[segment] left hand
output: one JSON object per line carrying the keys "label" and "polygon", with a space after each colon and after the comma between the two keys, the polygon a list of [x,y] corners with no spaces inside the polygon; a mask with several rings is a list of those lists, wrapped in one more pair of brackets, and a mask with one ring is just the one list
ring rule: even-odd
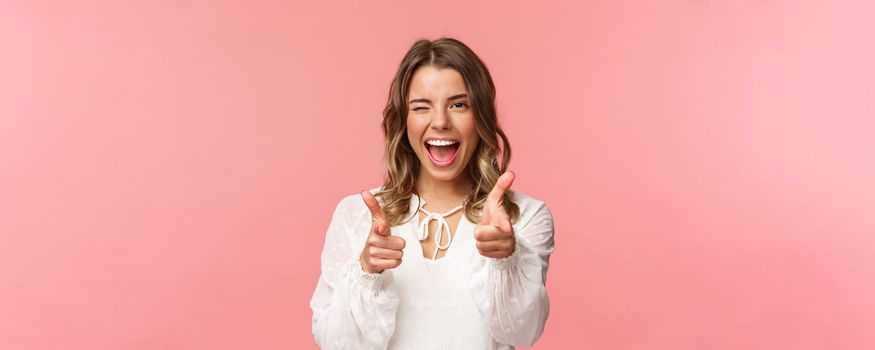
{"label": "left hand", "polygon": [[515,175],[512,171],[507,171],[499,177],[494,187],[488,195],[483,208],[481,221],[475,227],[474,235],[476,242],[476,246],[480,254],[487,257],[499,259],[507,257],[513,253],[515,246],[515,239],[513,229],[509,216],[504,208],[501,204],[503,197],[514,181]]}

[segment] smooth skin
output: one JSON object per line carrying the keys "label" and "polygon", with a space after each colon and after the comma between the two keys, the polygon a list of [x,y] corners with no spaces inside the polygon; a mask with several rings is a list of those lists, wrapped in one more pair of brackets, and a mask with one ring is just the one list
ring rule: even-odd
{"label": "smooth skin", "polygon": [[[427,202],[425,209],[431,212],[445,212],[461,203],[472,190],[472,182],[465,170],[480,141],[463,77],[455,69],[424,66],[417,69],[411,80],[409,94],[409,111],[406,122],[408,139],[420,161],[420,171],[416,182],[417,194]],[[501,199],[514,182],[515,174],[509,171],[500,176],[495,186],[487,197],[480,222],[476,224],[474,235],[478,251],[481,255],[492,258],[504,258],[513,253],[515,240],[509,217],[501,203]],[[403,238],[391,235],[387,221],[378,202],[370,192],[362,190],[361,195],[372,215],[372,227],[360,257],[363,272],[378,273],[401,265],[405,242]],[[429,159],[424,141],[429,137],[450,138],[460,141],[459,153],[454,164],[447,168],[436,168]],[[435,246],[434,237],[437,225],[430,224],[428,238],[420,242],[425,258],[430,259]],[[465,211],[461,210],[445,218],[451,227],[456,228]],[[442,258],[447,250],[440,250],[437,258]],[[420,212],[420,222],[426,216]]]}
{"label": "smooth skin", "polygon": [[[444,213],[457,206],[472,192],[473,185],[465,169],[475,152],[480,140],[477,130],[474,111],[470,103],[467,87],[461,74],[451,68],[438,68],[434,66],[424,66],[417,69],[412,76],[408,96],[408,114],[406,120],[406,131],[407,137],[420,163],[420,171],[416,180],[416,192],[426,203],[424,209],[430,212]],[[435,167],[429,159],[425,139],[432,138],[450,138],[460,142],[458,153],[455,161],[451,166],[443,168]],[[427,239],[419,241],[424,259],[431,259],[436,245],[434,241],[437,229],[437,222],[430,222]],[[464,212],[460,210],[444,218],[454,234],[456,232]],[[436,259],[443,258],[449,250],[439,250]],[[449,238],[445,233],[440,244],[445,245]],[[418,213],[420,223],[427,214]]]}
{"label": "smooth skin", "polygon": [[364,191],[360,194],[370,211],[372,218],[372,223],[370,231],[364,247],[360,256],[360,261],[363,271],[371,273],[380,273],[386,269],[391,269],[400,265],[406,241],[402,238],[397,236],[392,236],[389,227],[388,222],[376,198],[368,191]]}
{"label": "smooth skin", "polygon": [[492,258],[504,258],[512,254],[515,248],[516,243],[513,228],[508,214],[501,203],[501,200],[514,181],[516,175],[511,171],[507,171],[499,177],[496,184],[488,195],[483,210],[483,215],[480,221],[475,228],[474,235],[476,242],[476,246],[481,255]]}
{"label": "smooth skin", "polygon": [[[504,258],[513,253],[515,246],[515,240],[513,228],[508,214],[501,204],[501,200],[515,179],[515,173],[508,171],[500,176],[496,184],[488,195],[480,222],[476,225],[474,233],[475,243],[479,253],[484,256],[497,259]],[[361,194],[370,211],[372,218],[372,226],[360,259],[363,271],[371,273],[380,273],[386,269],[390,269],[400,266],[406,241],[400,237],[391,235],[385,216],[375,197],[368,191],[363,191]]]}

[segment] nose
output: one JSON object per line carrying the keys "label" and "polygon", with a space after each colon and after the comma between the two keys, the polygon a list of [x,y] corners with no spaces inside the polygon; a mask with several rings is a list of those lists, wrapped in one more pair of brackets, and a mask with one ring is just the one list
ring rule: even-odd
{"label": "nose", "polygon": [[446,110],[438,110],[434,115],[431,124],[431,128],[438,130],[448,130],[451,126],[448,115]]}

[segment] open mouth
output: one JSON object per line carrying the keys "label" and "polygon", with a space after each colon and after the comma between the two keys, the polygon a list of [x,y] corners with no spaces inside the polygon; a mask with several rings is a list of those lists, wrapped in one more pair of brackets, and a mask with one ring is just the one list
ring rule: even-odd
{"label": "open mouth", "polygon": [[430,159],[433,165],[440,168],[452,165],[457,155],[460,146],[460,142],[452,139],[429,139],[425,141],[425,146]]}

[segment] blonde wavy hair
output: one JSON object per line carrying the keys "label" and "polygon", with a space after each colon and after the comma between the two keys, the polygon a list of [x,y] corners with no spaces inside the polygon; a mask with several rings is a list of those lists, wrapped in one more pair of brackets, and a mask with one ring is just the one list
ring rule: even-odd
{"label": "blonde wavy hair", "polygon": [[[412,196],[416,192],[415,184],[420,168],[420,162],[407,138],[406,121],[408,113],[407,97],[410,81],[415,71],[422,66],[433,66],[439,68],[451,68],[457,71],[464,79],[475,118],[475,124],[480,140],[465,170],[475,185],[464,203],[464,212],[468,220],[475,223],[479,222],[480,216],[488,194],[492,189],[500,175],[506,171],[511,157],[511,148],[507,137],[498,123],[495,104],[495,85],[485,65],[471,49],[459,40],[445,37],[432,41],[424,39],[416,41],[404,56],[391,85],[387,103],[383,111],[382,129],[385,139],[385,155],[386,171],[382,188],[377,194],[382,200],[382,208],[390,225],[397,225],[408,221],[414,217],[406,218]],[[511,201],[513,192],[508,189],[501,203],[509,215],[513,223],[519,218],[519,207]]]}

